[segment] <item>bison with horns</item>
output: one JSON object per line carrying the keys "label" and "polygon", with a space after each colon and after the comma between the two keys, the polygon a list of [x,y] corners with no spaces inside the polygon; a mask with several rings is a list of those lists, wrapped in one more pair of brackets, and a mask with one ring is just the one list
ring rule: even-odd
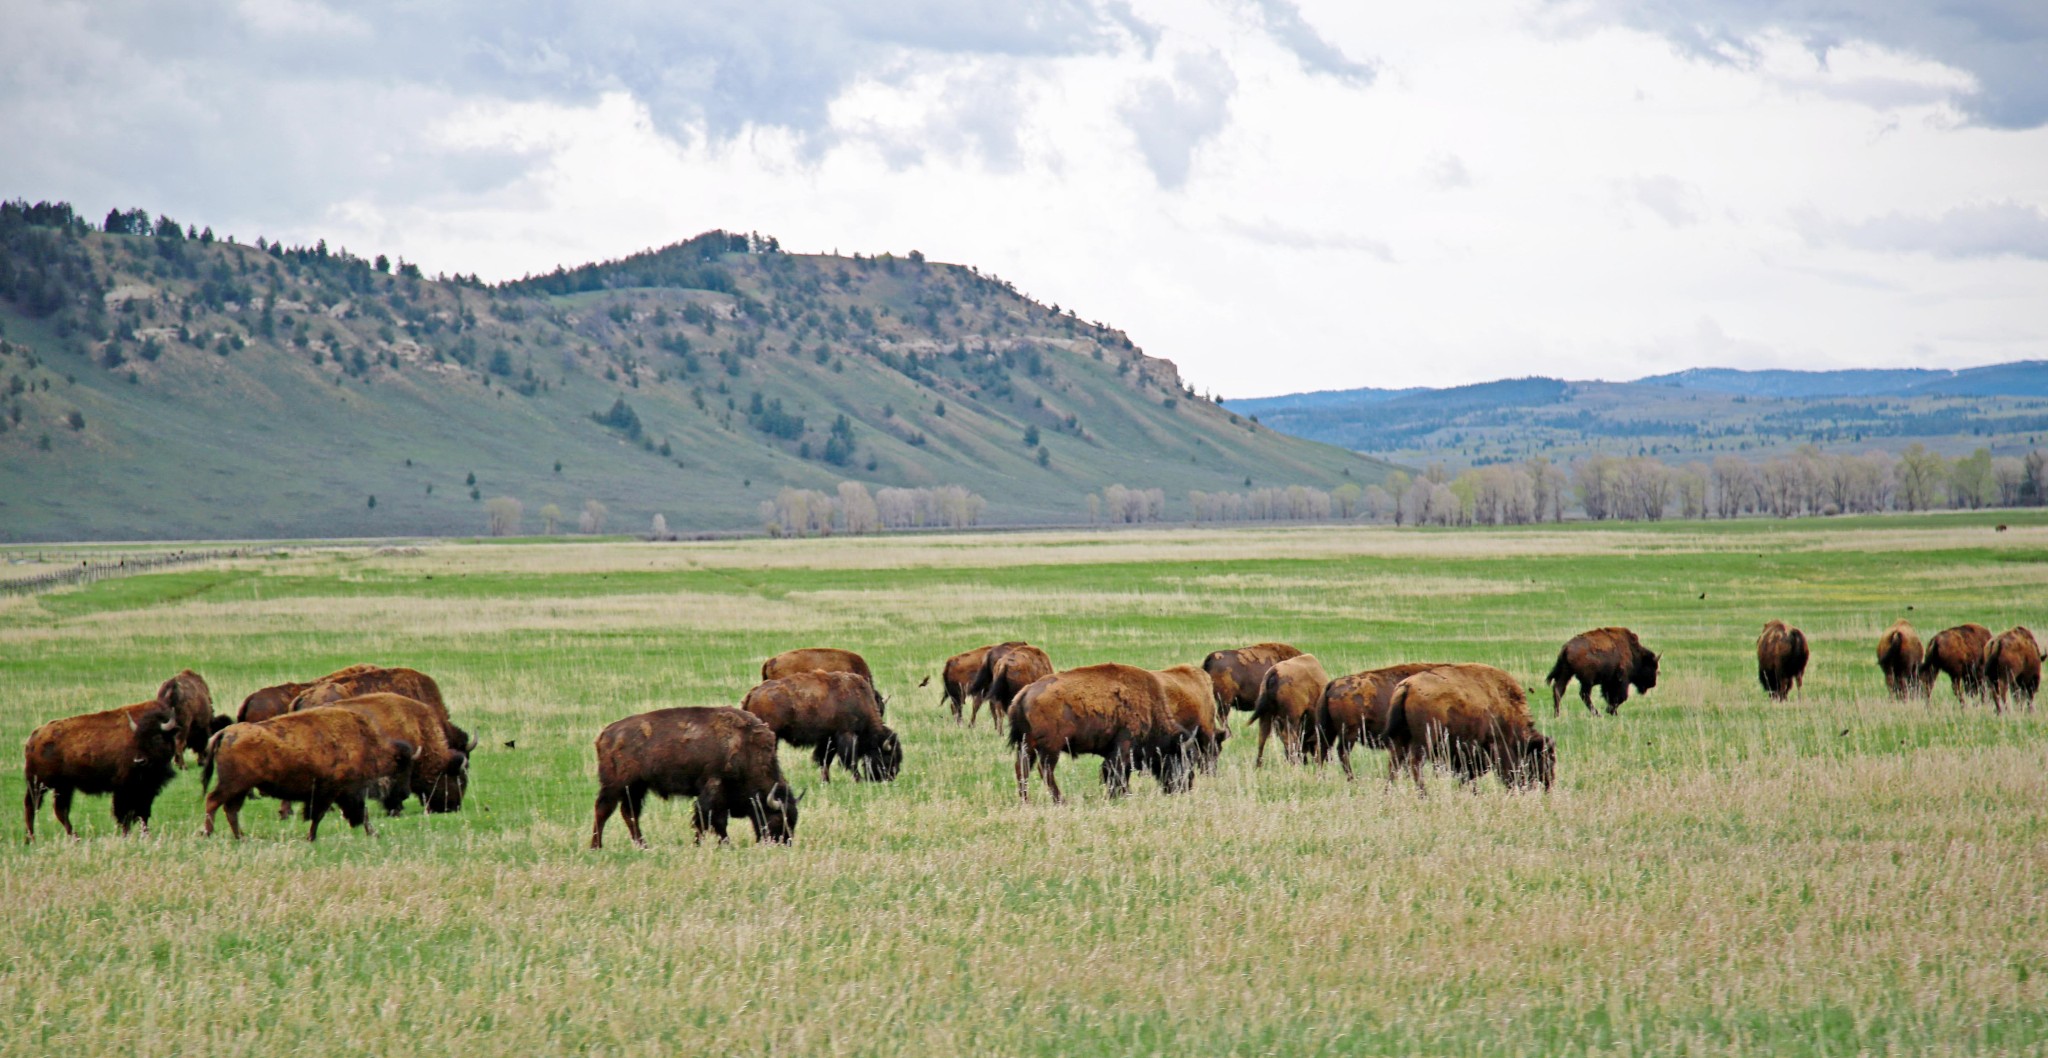
{"label": "bison with horns", "polygon": [[180,746],[181,727],[177,711],[160,699],[52,721],[35,728],[26,742],[24,816],[28,842],[33,842],[36,816],[45,793],[54,792],[54,815],[67,834],[76,837],[69,815],[74,793],[112,794],[114,817],[124,835],[139,821],[146,834],[154,800],[175,774],[175,762]]}
{"label": "bison with horns", "polygon": [[1426,756],[1449,767],[1463,786],[1492,769],[1509,789],[1541,785],[1547,792],[1554,781],[1555,751],[1553,740],[1535,730],[1521,685],[1508,673],[1483,664],[1444,665],[1407,677],[1397,686],[1390,704],[1386,734],[1390,757],[1390,774],[1404,764],[1424,794],[1420,765]]}
{"label": "bison with horns", "polygon": [[1660,656],[1646,648],[1632,630],[1620,627],[1606,627],[1585,632],[1570,639],[1561,650],[1546,680],[1553,692],[1553,716],[1558,715],[1562,697],[1574,677],[1580,682],[1580,696],[1589,713],[1594,712],[1590,693],[1596,685],[1601,690],[1608,714],[1612,716],[1627,699],[1631,685],[1643,693],[1653,689],[1658,679]]}
{"label": "bison with horns", "polygon": [[726,844],[730,816],[736,812],[752,820],[756,841],[790,844],[798,821],[800,797],[794,794],[780,771],[775,733],[762,720],[740,709],[689,707],[657,710],[622,719],[606,727],[596,740],[599,785],[590,848],[600,849],[606,822],[616,809],[623,817],[635,845],[647,847],[639,825],[646,795],[694,798],[693,828],[699,844],[707,828]]}

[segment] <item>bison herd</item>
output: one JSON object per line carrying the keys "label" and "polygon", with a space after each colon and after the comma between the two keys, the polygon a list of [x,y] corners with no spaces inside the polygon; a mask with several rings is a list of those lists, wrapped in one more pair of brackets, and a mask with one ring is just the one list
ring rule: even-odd
{"label": "bison herd", "polygon": [[[1217,766],[1233,710],[1258,722],[1257,768],[1274,734],[1286,761],[1322,765],[1335,755],[1347,779],[1359,744],[1386,751],[1389,783],[1405,771],[1421,790],[1425,760],[1448,770],[1464,785],[1492,771],[1510,788],[1552,788],[1556,744],[1535,728],[1523,686],[1507,672],[1484,664],[1408,663],[1331,677],[1317,657],[1272,641],[1210,653],[1201,663],[1154,670],[1112,662],[1058,670],[1040,647],[1012,640],[947,658],[938,677],[953,720],[975,727],[984,705],[1013,752],[1019,798],[1027,800],[1034,771],[1055,803],[1063,800],[1055,769],[1062,756],[1099,756],[1104,788],[1121,796],[1135,772],[1150,774],[1165,793],[1182,793]],[[430,814],[460,810],[476,741],[452,721],[435,680],[413,669],[357,664],[305,683],[283,683],[249,694],[233,718],[215,714],[207,681],[188,669],[163,682],[152,700],[45,723],[26,741],[24,818],[29,841],[45,795],[68,835],[74,794],[109,794],[121,833],[149,822],[152,804],[192,751],[201,765],[206,835],[223,809],[236,839],[243,836],[238,813],[252,793],[302,806],[311,841],[329,808],[370,834],[369,802],[396,816],[410,797]],[[599,787],[589,847],[600,848],[607,820],[617,811],[637,845],[646,795],[692,798],[697,841],[708,830],[725,842],[732,815],[745,816],[759,842],[793,841],[801,799],[780,770],[778,743],[809,750],[826,783],[836,763],[857,782],[894,780],[905,758],[866,660],[849,650],[809,647],[771,657],[738,707],[670,708],[627,717],[605,728],[595,741]],[[2019,626],[1997,636],[1976,623],[1943,630],[1926,643],[1901,619],[1878,640],[1877,663],[1893,696],[1926,698],[1946,673],[1957,697],[1986,699],[2001,713],[2010,698],[2033,700],[2040,683],[2041,650],[2030,630]],[[1589,712],[1598,687],[1611,716],[1630,694],[1655,688],[1661,658],[1625,627],[1585,631],[1566,642],[1547,676],[1555,717],[1573,679]],[[1810,650],[1802,631],[1772,619],[1757,640],[1758,679],[1773,700],[1783,700],[1801,688]]]}

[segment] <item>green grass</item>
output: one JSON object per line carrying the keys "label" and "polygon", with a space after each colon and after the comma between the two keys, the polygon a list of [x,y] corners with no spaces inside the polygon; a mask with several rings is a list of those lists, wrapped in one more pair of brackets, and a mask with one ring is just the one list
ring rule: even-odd
{"label": "green grass", "polygon": [[[1903,613],[1926,635],[1955,622],[2047,625],[2048,522],[1958,517],[1438,532],[1310,529],[652,544],[440,545],[415,556],[313,551],[140,576],[0,604],[0,724],[20,738],[41,720],[142,699],[181,665],[203,672],[228,711],[255,687],[368,659],[416,666],[438,677],[458,721],[482,736],[471,802],[459,816],[382,820],[373,839],[330,819],[318,846],[255,803],[251,841],[201,840],[196,774],[184,773],[160,798],[151,838],[116,838],[105,799],[79,800],[82,841],[0,845],[2,1053],[276,1053],[1217,1054],[2024,1053],[2048,1047],[2048,720],[2040,713],[1887,701],[1871,657],[1877,632]],[[1531,696],[1559,748],[1559,787],[1548,796],[1508,794],[1489,778],[1471,795],[1433,774],[1427,799],[1380,781],[1384,758],[1362,750],[1355,784],[1331,769],[1253,768],[1245,726],[1190,796],[1104,799],[1090,759],[1061,765],[1072,804],[1018,803],[1009,758],[995,733],[956,727],[917,683],[953,651],[1018,635],[1045,646],[1061,667],[1110,659],[1161,667],[1256,639],[1281,638],[1318,654],[1333,673],[1415,658],[1492,662],[1535,686],[1564,637],[1607,622],[1629,624],[1666,657],[1662,685],[1607,719]],[[690,846],[686,805],[649,809],[650,850],[584,850],[595,789],[591,739],[610,720],[659,705],[736,703],[764,656],[792,645],[858,648],[873,664],[907,753],[894,785],[820,784],[803,753],[785,751],[785,770],[809,794],[794,848]],[[1816,650],[1802,699],[1769,704],[1753,678],[1753,640],[1772,615],[1805,628]],[[0,797],[18,804],[21,777],[8,770]]]}

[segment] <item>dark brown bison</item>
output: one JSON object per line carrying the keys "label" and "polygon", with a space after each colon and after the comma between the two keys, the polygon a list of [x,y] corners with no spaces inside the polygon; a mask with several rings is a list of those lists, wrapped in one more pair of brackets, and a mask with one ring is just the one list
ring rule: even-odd
{"label": "dark brown bison", "polygon": [[1213,774],[1220,756],[1221,743],[1229,738],[1229,731],[1220,722],[1209,675],[1196,666],[1185,664],[1154,672],[1161,681],[1173,719],[1183,729],[1195,732],[1194,762],[1204,772]]}
{"label": "dark brown bison", "polygon": [[1772,699],[1782,701],[1801,685],[1809,656],[1807,640],[1802,631],[1773,618],[1764,625],[1757,643],[1758,679]]}
{"label": "dark brown bison", "polygon": [[286,683],[259,689],[245,698],[236,715],[235,722],[256,723],[290,711],[290,707],[297,696],[313,684],[307,683]]}
{"label": "dark brown bison", "polygon": [[146,834],[154,800],[174,775],[181,728],[177,712],[159,699],[132,705],[48,722],[33,730],[24,747],[25,773],[24,817],[27,841],[33,842],[36,816],[45,793],[54,792],[53,814],[67,835],[76,837],[69,816],[74,793],[111,794],[114,818],[124,835],[139,821]]}
{"label": "dark brown bison", "polygon": [[1966,695],[1980,698],[1985,694],[1984,671],[1985,651],[1992,637],[1988,628],[1974,623],[1967,623],[1939,632],[1928,642],[1924,658],[1918,671],[1918,679],[1924,693],[1931,695],[1933,686],[1940,675],[1947,674],[1951,680],[1951,687],[1960,703]]}
{"label": "dark brown bison", "polygon": [[834,648],[802,648],[783,652],[765,661],[761,668],[761,679],[765,681],[781,678],[801,672],[822,671],[855,673],[873,683],[873,676],[868,664],[862,656],[852,651]]}
{"label": "dark brown bison", "polygon": [[408,794],[415,796],[428,814],[459,811],[468,785],[468,759],[466,753],[449,747],[439,716],[425,703],[396,694],[375,693],[341,700],[328,707],[349,710],[368,719],[385,738],[409,743],[416,748],[408,771],[378,784],[369,794],[392,816],[399,815]]}
{"label": "dark brown bison", "polygon": [[365,807],[365,798],[385,780],[403,781],[410,771],[416,747],[409,742],[384,736],[370,719],[348,709],[322,707],[288,713],[259,723],[231,725],[215,736],[202,775],[202,791],[208,787],[217,770],[221,783],[206,794],[204,834],[213,834],[215,813],[224,807],[235,839],[244,837],[239,824],[239,809],[252,793],[304,804],[309,842],[317,840],[317,828],[330,807],[339,806],[347,823],[374,835]]}
{"label": "dark brown bison", "polygon": [[1900,618],[1881,635],[1877,648],[1877,662],[1884,675],[1887,687],[1895,698],[1904,699],[1923,690],[1917,675],[1925,655],[1923,645],[1910,623]]}
{"label": "dark brown bison", "polygon": [[1263,766],[1263,755],[1269,736],[1275,729],[1279,730],[1282,750],[1289,762],[1303,761],[1303,734],[1305,727],[1314,722],[1315,710],[1329,681],[1327,672],[1313,655],[1301,654],[1277,662],[1268,669],[1254,704],[1253,717],[1259,724],[1259,739],[1254,768]]}
{"label": "dark brown bison", "polygon": [[2016,626],[1992,639],[1986,649],[1984,664],[1984,679],[1995,709],[2001,712],[2009,694],[2025,699],[2030,710],[2040,684],[2042,654],[2038,642],[2030,630],[2023,626]]}
{"label": "dark brown bison", "polygon": [[216,718],[213,712],[210,688],[201,676],[188,668],[161,684],[156,699],[172,708],[179,718],[177,765],[182,768],[184,750],[190,747],[203,763],[205,748],[211,736],[230,722],[225,718]]}
{"label": "dark brown bison", "polygon": [[421,702],[434,710],[443,725],[445,738],[450,748],[467,754],[474,753],[477,744],[470,734],[452,723],[438,684],[432,677],[411,668],[388,668],[371,665],[355,665],[324,677],[304,689],[293,702],[292,712],[331,704],[344,699],[375,693],[393,693]]}
{"label": "dark brown bison", "polygon": [[1037,680],[1053,674],[1053,667],[1045,650],[1022,642],[1012,642],[999,645],[991,649],[970,685],[969,692],[976,699],[968,722],[972,726],[981,704],[985,701],[999,730],[1015,697],[1021,690]]}
{"label": "dark brown bison", "polygon": [[[1328,751],[1334,750],[1348,780],[1355,777],[1350,761],[1352,749],[1361,742],[1371,748],[1384,748],[1386,744],[1386,724],[1394,691],[1401,681],[1416,673],[1439,667],[1442,663],[1408,663],[1342,676],[1330,681],[1317,705],[1314,725],[1318,760],[1327,760]],[[1394,777],[1390,767],[1389,782]]]}
{"label": "dark brown bison", "polygon": [[1652,690],[1657,682],[1660,656],[1647,649],[1632,631],[1619,627],[1607,627],[1586,632],[1572,638],[1564,646],[1546,679],[1553,692],[1553,716],[1558,715],[1562,697],[1573,678],[1580,681],[1580,696],[1589,713],[1594,712],[1590,694],[1596,685],[1601,690],[1608,714],[1612,715],[1628,699],[1630,684],[1643,693]]}
{"label": "dark brown bison", "polygon": [[1063,799],[1054,774],[1060,754],[1102,756],[1102,778],[1111,797],[1126,794],[1133,769],[1151,771],[1166,793],[1191,789],[1194,731],[1176,722],[1160,677],[1146,670],[1122,664],[1099,664],[1065,671],[1036,681],[1018,694],[1008,715],[1010,744],[1017,749],[1016,773],[1020,798],[1028,801],[1028,778],[1035,765],[1056,804]]}
{"label": "dark brown bison", "polygon": [[1287,644],[1268,642],[1241,648],[1213,652],[1204,659],[1201,667],[1211,678],[1213,691],[1223,720],[1227,722],[1230,709],[1253,712],[1266,673],[1275,663],[1301,655],[1301,651]]}
{"label": "dark brown bison", "polygon": [[857,780],[892,781],[899,773],[902,760],[901,740],[883,722],[879,700],[870,680],[850,672],[808,671],[760,683],[746,695],[740,708],[764,721],[783,743],[810,749],[823,781],[830,782],[830,768],[836,759],[852,771]]}
{"label": "dark brown bison", "polygon": [[1541,785],[1547,792],[1554,781],[1555,743],[1535,729],[1521,685],[1508,673],[1487,665],[1461,664],[1436,667],[1407,677],[1396,688],[1390,703],[1386,735],[1390,756],[1390,772],[1405,764],[1421,792],[1425,792],[1420,769],[1425,756],[1446,765],[1464,785],[1493,769],[1509,789]]}
{"label": "dark brown bison", "polygon": [[760,719],[737,708],[666,708],[622,719],[606,727],[596,740],[599,786],[590,848],[601,849],[603,830],[614,809],[620,810],[634,843],[646,848],[639,821],[649,791],[663,798],[695,797],[693,827],[698,843],[708,828],[725,844],[730,814],[739,813],[752,820],[756,841],[786,843],[793,841],[800,800],[780,773],[775,733]]}
{"label": "dark brown bison", "polygon": [[947,660],[942,669],[942,704],[948,705],[956,723],[963,721],[963,711],[971,683],[995,644],[991,644],[955,655]]}

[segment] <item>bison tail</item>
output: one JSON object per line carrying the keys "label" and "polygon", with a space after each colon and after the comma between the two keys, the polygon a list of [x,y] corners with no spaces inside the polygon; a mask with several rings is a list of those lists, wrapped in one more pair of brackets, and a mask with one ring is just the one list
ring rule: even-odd
{"label": "bison tail", "polygon": [[1386,729],[1383,737],[1391,742],[1401,740],[1408,734],[1408,722],[1406,716],[1406,706],[1409,688],[1405,680],[1397,685],[1391,697],[1385,724]]}
{"label": "bison tail", "polygon": [[201,784],[202,797],[206,793],[211,781],[219,751],[223,747],[227,729],[223,729],[209,740],[206,749],[205,758],[202,763]]}
{"label": "bison tail", "polygon": [[1024,694],[1020,692],[1009,708],[1007,718],[1009,723],[1008,742],[1012,748],[1021,748],[1029,732],[1028,711],[1025,707]]}
{"label": "bison tail", "polygon": [[1561,649],[1553,666],[1546,677],[1546,683],[1555,685],[1562,681],[1568,682],[1572,674],[1572,670],[1568,658],[1568,648]]}

